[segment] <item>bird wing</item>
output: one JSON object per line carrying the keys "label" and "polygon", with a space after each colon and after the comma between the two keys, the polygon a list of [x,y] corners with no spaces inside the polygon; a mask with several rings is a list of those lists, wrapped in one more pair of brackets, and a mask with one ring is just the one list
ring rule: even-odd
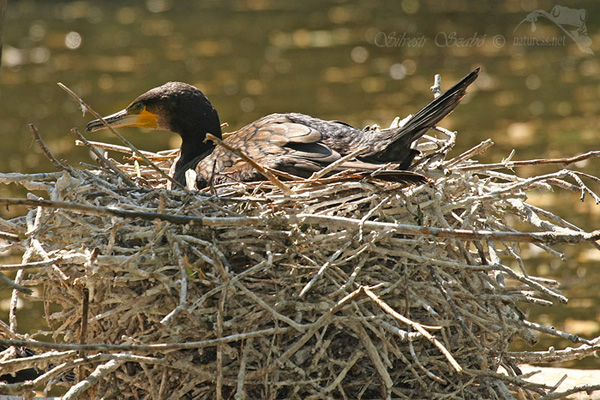
{"label": "bird wing", "polygon": [[[238,149],[264,167],[302,177],[307,177],[340,158],[340,154],[323,143],[323,136],[319,130],[301,123],[294,122],[285,114],[271,114],[248,125],[231,135],[227,136],[224,142],[234,148]],[[265,179],[256,169],[223,147],[217,146],[211,154],[198,162],[196,168],[199,186],[205,186],[210,181],[217,183],[225,181],[248,181]]]}
{"label": "bird wing", "polygon": [[[258,120],[227,136],[223,141],[229,146],[239,150],[263,167],[289,175],[303,178],[307,178],[324,167],[340,159],[341,155],[329,145],[331,133],[339,126],[343,129],[357,129],[339,123],[320,120],[306,122],[299,118],[299,114],[272,114]],[[241,181],[245,182],[263,180],[263,175],[254,167],[224,147],[218,146],[207,156],[200,156],[197,161],[193,161],[190,166],[196,165],[197,187],[202,188],[214,184]],[[345,161],[327,175],[335,174],[331,179],[335,181],[351,179],[373,179],[390,182],[417,183],[424,183],[428,180],[421,175],[406,171],[395,170],[381,171],[382,165],[355,160]]]}

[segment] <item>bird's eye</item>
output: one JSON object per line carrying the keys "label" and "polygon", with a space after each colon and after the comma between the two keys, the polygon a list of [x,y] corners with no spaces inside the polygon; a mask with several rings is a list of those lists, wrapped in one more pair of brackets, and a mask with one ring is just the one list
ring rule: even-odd
{"label": "bird's eye", "polygon": [[140,111],[144,110],[145,106],[144,104],[140,102],[140,103],[135,104],[133,107],[135,110]]}

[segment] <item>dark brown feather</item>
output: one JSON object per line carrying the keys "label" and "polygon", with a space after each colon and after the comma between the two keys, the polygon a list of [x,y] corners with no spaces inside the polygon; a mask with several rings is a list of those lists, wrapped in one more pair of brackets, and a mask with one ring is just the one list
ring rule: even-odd
{"label": "dark brown feather", "polygon": [[[358,158],[365,170],[376,170],[386,163],[396,163],[398,169],[404,170],[409,168],[417,152],[411,145],[454,109],[466,94],[466,88],[478,77],[479,67],[426,106],[406,122],[402,127],[386,129],[376,132],[362,130],[338,121],[326,121],[299,113],[279,114],[272,114],[244,127],[224,140],[232,146],[240,149],[260,164],[268,168],[281,171],[305,178],[340,158],[366,146],[369,150]],[[222,148],[217,148],[214,152],[198,162],[196,169],[199,187],[205,186],[210,180],[213,169],[209,167],[215,165],[220,177],[214,177],[220,182],[229,180],[238,181],[251,181],[264,179],[260,173]],[[352,165],[348,163],[340,166],[337,170],[348,168]],[[396,171],[392,171],[388,177],[399,176]],[[384,173],[378,177],[384,180]]]}

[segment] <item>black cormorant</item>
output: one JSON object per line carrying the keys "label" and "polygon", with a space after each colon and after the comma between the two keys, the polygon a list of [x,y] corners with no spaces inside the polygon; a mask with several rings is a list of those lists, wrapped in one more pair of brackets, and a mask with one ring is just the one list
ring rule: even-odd
{"label": "black cormorant", "polygon": [[[379,130],[362,130],[338,121],[327,121],[299,113],[273,114],[264,117],[227,136],[224,140],[229,145],[242,151],[262,166],[300,177],[306,177],[344,156],[364,147],[368,149],[353,161],[342,164],[338,169],[375,170],[387,163],[394,163],[399,170],[409,169],[418,151],[413,148],[413,144],[455,108],[464,96],[467,88],[477,77],[479,72],[477,68],[410,118],[403,126]],[[189,168],[196,171],[196,184],[199,189],[213,183],[232,181],[252,181],[265,179],[257,170],[226,149],[205,140],[207,132],[222,139],[221,125],[217,112],[205,95],[195,87],[181,82],[170,82],[154,88],[136,98],[127,108],[103,119],[113,127],[133,126],[171,131],[180,135],[182,139],[180,158],[175,165],[173,178],[185,185],[185,173]],[[86,130],[90,132],[105,128],[100,119],[87,123]]]}

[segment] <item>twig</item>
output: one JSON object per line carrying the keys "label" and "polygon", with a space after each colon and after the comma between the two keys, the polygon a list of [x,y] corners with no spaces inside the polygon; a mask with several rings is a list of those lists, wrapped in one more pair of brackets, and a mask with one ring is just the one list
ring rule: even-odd
{"label": "twig", "polygon": [[[112,151],[126,154],[131,156],[132,154],[131,148],[110,143],[106,143],[97,141],[87,140],[88,143],[94,147],[109,151]],[[141,152],[151,159],[160,160],[172,160],[176,158],[178,153],[181,149],[172,149],[168,150],[163,150],[158,152],[154,152],[142,150],[139,151]],[[75,143],[76,146],[88,146],[85,142],[81,140],[76,140]]]}
{"label": "twig", "polygon": [[170,232],[167,232],[167,236],[173,252],[174,259],[178,260],[179,269],[180,297],[178,306],[163,318],[160,322],[163,326],[168,326],[177,314],[185,309],[187,305],[187,271],[184,258],[179,248],[179,245]]}
{"label": "twig", "polygon": [[365,354],[361,351],[355,351],[353,356],[350,360],[346,362],[344,366],[333,381],[325,388],[323,390],[324,393],[329,393],[338,388],[348,373],[352,368]]}
{"label": "twig", "polygon": [[588,345],[585,344],[575,348],[566,347],[568,348],[560,350],[553,349],[545,351],[506,352],[507,356],[515,359],[521,363],[533,363],[550,362],[565,361],[578,360],[594,354],[600,351],[600,344]]}
{"label": "twig", "polygon": [[421,370],[430,378],[441,384],[446,385],[447,381],[441,378],[434,374],[430,371],[426,369],[424,365],[420,362],[419,358],[414,349],[413,345],[412,340],[408,340],[409,351],[414,361]]}
{"label": "twig", "polygon": [[529,389],[532,388],[540,388],[549,389],[552,387],[546,384],[542,384],[526,381],[520,377],[510,376],[489,370],[485,369],[465,369],[465,373],[469,375],[483,377],[491,377],[515,385],[516,387]]}
{"label": "twig", "polygon": [[402,341],[412,341],[417,339],[422,338],[422,334],[418,332],[410,332],[399,328],[385,321],[379,321],[379,324],[386,330],[390,333],[396,335]]}
{"label": "twig", "polygon": [[591,384],[585,385],[575,386],[567,390],[560,392],[551,393],[540,397],[536,400],[547,400],[564,399],[568,397],[572,394],[581,392],[585,392],[589,394],[596,391],[600,391],[600,384]]}
{"label": "twig", "polygon": [[239,289],[246,295],[251,298],[258,304],[266,310],[273,315],[274,319],[279,320],[287,324],[292,327],[299,332],[304,332],[308,327],[304,325],[299,324],[290,318],[278,312],[272,307],[266,303],[266,302],[243,285],[238,285]]}
{"label": "twig", "polygon": [[85,344],[87,341],[87,329],[89,314],[89,288],[82,288],[82,295],[81,318],[81,325],[79,339],[79,344]]}
{"label": "twig", "polygon": [[[422,166],[421,169],[426,169],[429,163],[435,160],[443,160],[447,155],[454,147],[456,143],[457,132],[450,131],[446,129],[441,127],[436,126],[432,129],[442,133],[448,137],[448,140],[443,140],[436,139],[436,143],[441,142],[444,144],[440,148],[433,152],[421,158],[412,165],[412,169],[419,165],[423,164],[423,168]],[[447,169],[443,163],[440,163],[440,167]]]}
{"label": "twig", "polygon": [[22,358],[18,358],[7,360],[3,360],[1,364],[2,372],[4,374],[8,374],[38,365],[43,365],[51,363],[57,363],[69,358],[76,356],[77,352],[73,350],[63,352],[51,351]]}
{"label": "twig", "polygon": [[29,128],[33,135],[35,140],[38,144],[47,158],[49,159],[58,170],[69,170],[69,168],[64,165],[59,161],[54,156],[45,144],[41,137],[37,128],[33,124],[29,124]]}
{"label": "twig", "polygon": [[130,186],[136,186],[129,176],[124,173],[113,163],[109,160],[94,146],[81,134],[77,128],[72,128],[71,132],[83,142],[88,148],[91,151],[96,155],[101,162],[101,164],[110,169],[118,175],[124,182]]}
{"label": "twig", "polygon": [[337,160],[318,171],[313,173],[307,180],[313,180],[318,179],[324,176],[333,171],[341,165],[349,160],[353,159],[369,150],[368,147],[362,147],[346,155]]}
{"label": "twig", "polygon": [[567,174],[578,184],[581,191],[580,201],[584,201],[586,193],[590,195],[594,200],[596,204],[596,205],[600,204],[600,197],[597,195],[587,187],[579,176],[575,171],[568,171]]}
{"label": "twig", "polygon": [[8,241],[18,241],[20,236],[12,233],[4,232],[0,232],[0,239]]}
{"label": "twig", "polygon": [[526,320],[521,322],[528,328],[532,329],[568,340],[574,343],[583,343],[590,346],[593,344],[588,340],[580,337],[579,335],[571,334],[557,330],[553,327],[548,327]]}
{"label": "twig", "polygon": [[[186,224],[200,226],[255,226],[288,223],[322,224],[326,226],[332,226],[360,228],[362,222],[351,218],[309,214],[285,215],[273,217],[206,217],[158,213],[142,211],[136,211],[105,207],[99,207],[66,202],[36,199],[0,198],[0,204],[7,205],[16,205],[53,208],[80,212],[91,215],[117,216],[123,218],[147,220],[151,221],[160,220],[166,221],[176,224]],[[438,238],[448,238],[480,240],[491,240],[554,244],[559,243],[567,243],[572,244],[600,240],[600,230],[589,232],[578,232],[565,229],[564,232],[534,232],[528,233],[522,232],[454,229],[430,227],[415,225],[374,221],[365,221],[362,225],[367,228],[379,231],[384,230],[394,231],[401,234],[419,236],[430,236]]]}
{"label": "twig", "polygon": [[0,271],[7,270],[12,270],[29,269],[38,268],[53,264],[61,260],[61,257],[55,257],[48,260],[33,262],[17,264],[10,264],[0,265]]}
{"label": "twig", "polygon": [[321,267],[309,282],[303,288],[298,296],[302,298],[308,291],[324,273],[327,268],[351,245],[351,242],[347,242],[330,257]]}
{"label": "twig", "polygon": [[349,326],[356,334],[359,338],[376,370],[377,370],[379,377],[385,386],[387,394],[393,386],[394,382],[381,358],[380,352],[377,349],[361,323],[354,323]]}
{"label": "twig", "polygon": [[255,337],[268,336],[286,333],[294,329],[290,327],[278,328],[280,327],[224,336],[221,338],[211,339],[202,341],[179,343],[162,343],[146,345],[120,344],[86,344],[82,345],[78,344],[41,342],[33,340],[24,340],[0,339],[0,345],[13,346],[20,346],[32,348],[60,350],[75,350],[84,352],[95,351],[125,351],[148,352],[162,352],[187,349],[197,349],[215,346],[215,345],[225,343],[235,342]]}
{"label": "twig", "polygon": [[71,400],[75,399],[81,395],[85,392],[91,387],[99,383],[101,379],[121,366],[124,362],[116,360],[111,360],[106,363],[98,366],[87,378],[73,386],[69,390],[66,394],[61,397],[62,400]]}
{"label": "twig", "polygon": [[395,318],[408,325],[420,333],[440,350],[455,370],[459,373],[463,371],[462,367],[457,362],[454,358],[441,342],[440,342],[432,335],[428,331],[424,329],[422,325],[407,318],[395,311],[395,310],[382,300],[369,289],[365,287],[361,287],[365,294],[384,310]]}
{"label": "twig", "polygon": [[[216,400],[222,400],[223,396],[222,392],[223,388],[223,383],[224,373],[223,374],[224,365],[223,354],[225,350],[223,342],[216,345],[216,370],[215,393]],[[215,334],[217,338],[221,338],[223,335],[223,322],[225,311],[225,303],[228,297],[228,290],[222,290],[218,302],[218,308],[216,318],[216,325]]]}
{"label": "twig", "polygon": [[467,165],[455,167],[455,169],[463,171],[480,170],[511,169],[511,170],[515,167],[537,165],[560,164],[565,166],[592,158],[600,157],[600,151],[591,151],[583,154],[571,157],[548,159],[537,159],[518,161],[511,161],[496,163]]}
{"label": "twig", "polygon": [[244,384],[245,380],[245,375],[247,371],[247,364],[249,357],[250,349],[252,349],[253,341],[252,337],[242,344],[242,352],[240,362],[240,366],[237,378],[237,388],[234,400],[245,400]]}
{"label": "twig", "polygon": [[11,289],[16,290],[22,293],[29,294],[29,295],[33,293],[34,292],[30,289],[12,280],[0,272],[0,281],[1,281]]}
{"label": "twig", "polygon": [[435,74],[434,77],[434,83],[432,87],[430,88],[433,94],[434,99],[439,97],[442,93],[441,88],[441,75],[439,74]]}
{"label": "twig", "polygon": [[[486,139],[479,144],[457,156],[445,162],[445,166],[449,168],[453,167],[471,158],[475,155],[482,154],[489,148],[494,144],[492,140]],[[461,165],[458,169],[464,170]]]}

